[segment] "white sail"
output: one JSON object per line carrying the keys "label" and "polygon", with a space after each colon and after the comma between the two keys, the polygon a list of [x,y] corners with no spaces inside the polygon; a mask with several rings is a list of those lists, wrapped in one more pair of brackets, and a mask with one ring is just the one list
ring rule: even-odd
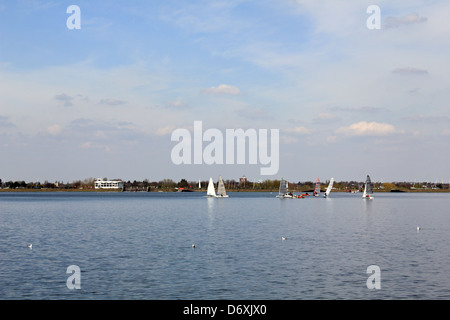
{"label": "white sail", "polygon": [[324,198],[325,197],[327,197],[330,193],[332,189],[334,183],[334,179],[333,176],[330,180],[329,184],[325,192]]}
{"label": "white sail", "polygon": [[212,178],[210,178],[207,191],[207,197],[216,197],[215,189],[214,187],[214,183]]}
{"label": "white sail", "polygon": [[277,198],[291,198],[293,197],[291,193],[288,192],[288,182],[282,178],[280,182],[279,195],[278,193]]}
{"label": "white sail", "polygon": [[362,197],[366,199],[371,199],[374,198],[370,195],[373,193],[371,180],[368,174],[367,176],[364,189],[363,195]]}
{"label": "white sail", "polygon": [[218,186],[217,197],[223,197],[221,198],[229,197],[226,193],[225,186],[221,176],[219,176],[219,181]]}
{"label": "white sail", "polygon": [[287,190],[287,182],[282,178],[280,182],[279,193],[277,196],[278,198],[282,198],[286,192]]}

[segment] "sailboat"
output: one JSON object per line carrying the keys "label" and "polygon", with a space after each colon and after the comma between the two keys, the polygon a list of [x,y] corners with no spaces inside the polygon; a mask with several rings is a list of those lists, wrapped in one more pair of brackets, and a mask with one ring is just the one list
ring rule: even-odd
{"label": "sailboat", "polygon": [[334,179],[333,176],[330,180],[329,184],[325,192],[324,197],[324,198],[328,197],[328,196],[330,193],[332,189],[334,183]]}
{"label": "sailboat", "polygon": [[275,197],[280,198],[293,198],[293,197],[292,193],[288,192],[288,182],[282,178],[280,182],[279,194]]}
{"label": "sailboat", "polygon": [[219,180],[217,193],[216,197],[219,198],[227,198],[230,196],[226,194],[225,186],[221,176],[219,176]]}
{"label": "sailboat", "polygon": [[370,195],[373,194],[371,179],[370,178],[368,174],[366,180],[363,194],[362,198],[370,200],[374,198]]}
{"label": "sailboat", "polygon": [[216,197],[215,189],[214,187],[214,183],[212,178],[210,178],[207,190],[207,194],[206,197]]}
{"label": "sailboat", "polygon": [[317,178],[314,191],[313,190],[313,195],[317,197],[320,195],[320,182],[319,178]]}

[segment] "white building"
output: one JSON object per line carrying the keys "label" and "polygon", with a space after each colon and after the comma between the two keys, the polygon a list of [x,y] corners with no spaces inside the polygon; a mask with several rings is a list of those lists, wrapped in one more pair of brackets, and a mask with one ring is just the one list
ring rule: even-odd
{"label": "white building", "polygon": [[119,180],[113,181],[105,181],[100,178],[98,178],[95,182],[95,189],[119,189],[123,188],[123,182]]}

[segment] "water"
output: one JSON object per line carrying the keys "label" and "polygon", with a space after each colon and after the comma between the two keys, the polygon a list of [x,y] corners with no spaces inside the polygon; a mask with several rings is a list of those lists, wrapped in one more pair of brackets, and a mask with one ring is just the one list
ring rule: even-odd
{"label": "water", "polygon": [[[375,193],[375,200],[362,200],[360,194],[332,193],[330,198],[280,199],[269,193],[230,193],[229,199],[206,199],[203,193],[19,193],[0,193],[0,299],[128,299],[175,300],[259,299],[266,300],[321,299],[450,299],[450,293],[450,229],[449,194]],[[69,265],[78,265],[81,271],[81,290],[69,290],[65,283],[70,275],[66,271]],[[368,289],[366,283],[369,276],[367,269],[372,264],[380,267],[380,289]],[[32,249],[26,248],[29,243],[34,244]]]}

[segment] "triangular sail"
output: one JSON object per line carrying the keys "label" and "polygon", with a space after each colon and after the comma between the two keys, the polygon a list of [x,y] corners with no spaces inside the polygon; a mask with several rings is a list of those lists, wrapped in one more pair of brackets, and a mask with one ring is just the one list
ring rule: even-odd
{"label": "triangular sail", "polygon": [[314,191],[313,193],[316,197],[317,196],[320,194],[320,182],[319,178],[317,178]]}
{"label": "triangular sail", "polygon": [[367,175],[366,184],[366,194],[371,194],[373,193],[371,180],[369,176],[370,175]]}
{"label": "triangular sail", "polygon": [[287,190],[287,181],[283,179],[280,181],[279,196],[284,196],[282,195],[286,194]]}
{"label": "triangular sail", "polygon": [[371,179],[370,178],[368,174],[365,183],[363,195],[362,197],[365,198],[367,197],[370,198],[372,197],[369,195],[373,194]]}
{"label": "triangular sail", "polygon": [[290,192],[288,191],[289,185],[287,180],[284,180],[282,177],[282,180],[280,182],[279,194],[275,197],[283,199],[284,198],[290,198],[290,199],[294,198],[294,195]]}
{"label": "triangular sail", "polygon": [[325,195],[328,196],[332,189],[334,183],[334,179],[333,176],[330,180],[329,184],[326,190]]}
{"label": "triangular sail", "polygon": [[217,192],[218,196],[226,197],[224,196],[226,196],[226,192],[225,188],[224,183],[221,176],[219,176],[218,190]]}
{"label": "triangular sail", "polygon": [[211,197],[215,197],[216,195],[214,185],[213,179],[211,178],[210,178],[207,191],[207,196]]}

